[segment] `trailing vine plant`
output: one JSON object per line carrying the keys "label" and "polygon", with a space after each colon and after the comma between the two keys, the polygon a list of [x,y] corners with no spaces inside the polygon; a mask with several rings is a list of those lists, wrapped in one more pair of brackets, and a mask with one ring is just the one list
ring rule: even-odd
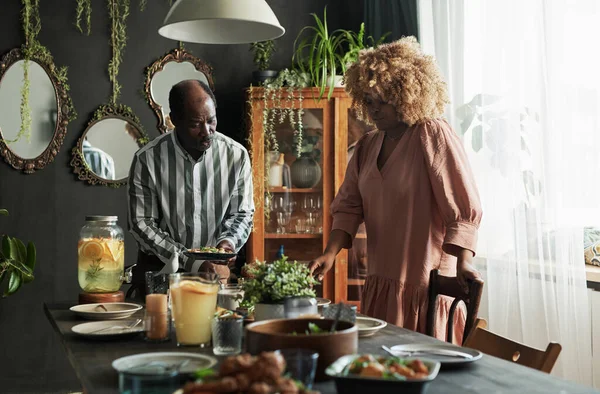
{"label": "trailing vine plant", "polygon": [[[29,63],[32,59],[36,59],[45,64],[54,65],[53,58],[48,49],[41,44],[38,40],[38,36],[41,30],[41,20],[39,12],[39,0],[22,0],[21,20],[25,38],[25,43],[21,48],[23,55],[23,83],[21,89],[21,100],[20,107],[21,123],[19,131],[16,137],[11,140],[3,140],[7,143],[14,143],[25,137],[30,143],[32,118],[29,100],[30,92]],[[63,85],[68,94],[70,88],[67,82],[67,67],[64,66],[57,69],[51,70],[56,72],[56,77],[58,82]],[[67,94],[65,98],[70,109],[68,116],[69,122],[77,117],[70,95]]]}
{"label": "trailing vine plant", "polygon": [[116,105],[119,96],[121,91],[121,86],[117,79],[127,38],[126,31],[126,20],[130,12],[130,0],[108,0],[108,4],[111,23],[111,38],[112,58],[109,63],[108,69],[110,81],[113,83],[113,89],[111,99],[111,104]]}
{"label": "trailing vine plant", "polygon": [[[90,35],[91,33],[91,15],[92,11],[91,0],[76,0],[77,3],[76,8],[76,20],[75,24],[78,30],[83,34]],[[140,11],[144,11],[147,7],[147,0],[139,0],[139,7]],[[82,26],[82,20],[85,13],[85,22],[86,32],[84,33]]]}
{"label": "trailing vine plant", "polygon": [[[262,101],[263,105],[262,122],[263,144],[264,152],[278,152],[280,148],[276,134],[276,126],[288,121],[293,130],[294,136],[295,153],[299,157],[301,153],[303,130],[303,99],[302,88],[307,87],[309,83],[308,78],[294,70],[284,69],[278,73],[277,77],[273,79],[267,79],[263,84]],[[265,154],[263,185],[268,186],[268,176],[270,169],[270,161]],[[271,194],[266,186],[265,198],[259,193],[255,193],[255,203],[259,205],[264,204],[264,198],[271,199]],[[249,151],[252,152],[252,135],[249,135],[247,141]],[[265,218],[269,221],[270,215],[269,209],[264,209]],[[252,111],[250,102],[249,109],[250,124],[252,124]],[[250,86],[250,99],[251,100],[255,88]]]}
{"label": "trailing vine plant", "polygon": [[75,24],[78,30],[83,34],[82,22],[82,18],[85,16],[86,33],[85,34],[89,36],[91,33],[91,13],[92,11],[91,0],[77,0],[76,13],[76,22]]}

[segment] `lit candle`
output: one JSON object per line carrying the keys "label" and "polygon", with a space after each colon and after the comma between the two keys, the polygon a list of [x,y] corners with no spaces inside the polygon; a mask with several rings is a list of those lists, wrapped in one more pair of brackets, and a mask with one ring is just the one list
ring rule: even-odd
{"label": "lit candle", "polygon": [[167,294],[148,294],[146,297],[146,311],[156,313],[167,313]]}
{"label": "lit candle", "polygon": [[167,339],[169,335],[169,324],[167,295],[163,294],[150,294],[146,296],[146,337],[150,340],[160,340]]}

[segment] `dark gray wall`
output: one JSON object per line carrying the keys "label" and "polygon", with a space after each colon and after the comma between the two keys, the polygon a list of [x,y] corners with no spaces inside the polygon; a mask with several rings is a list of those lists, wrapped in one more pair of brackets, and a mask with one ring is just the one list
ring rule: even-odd
{"label": "dark gray wall", "polygon": [[[9,298],[0,300],[0,348],[3,355],[0,359],[0,392],[63,392],[81,389],[55,333],[43,314],[42,302],[75,301],[78,293],[76,251],[77,237],[86,214],[118,215],[121,226],[125,228],[126,210],[126,188],[115,189],[90,186],[76,179],[70,166],[70,152],[83,130],[91,113],[101,104],[107,102],[111,88],[106,71],[110,55],[108,21],[105,0],[93,0],[92,35],[88,37],[77,32],[74,25],[75,0],[41,0],[42,30],[39,39],[52,52],[57,66],[68,65],[72,99],[80,116],[69,125],[64,145],[53,163],[32,175],[25,175],[11,168],[5,162],[0,163],[0,207],[10,210],[11,217],[0,219],[0,232],[35,242],[38,252],[38,264],[35,271],[36,280]],[[141,95],[145,67],[176,46],[176,42],[159,37],[157,30],[168,10],[168,0],[151,0],[146,11],[142,14],[136,8],[138,1],[132,0],[132,12],[127,24],[129,37],[119,78],[123,86],[122,102],[132,107],[151,137],[157,136],[155,116]],[[214,46],[190,45],[191,52],[214,66],[220,131],[239,140],[243,139],[242,120],[244,104],[243,89],[250,84],[253,65],[248,45]],[[320,14],[328,2],[329,26],[358,29],[363,13],[363,0],[268,0],[286,31],[285,36],[278,40],[278,50],[273,59],[274,70],[290,65],[293,41],[302,26],[312,23],[311,11]],[[22,44],[23,36],[19,20],[21,0],[2,0],[0,7],[0,55]],[[135,260],[136,244],[128,234],[126,240],[126,266]]]}

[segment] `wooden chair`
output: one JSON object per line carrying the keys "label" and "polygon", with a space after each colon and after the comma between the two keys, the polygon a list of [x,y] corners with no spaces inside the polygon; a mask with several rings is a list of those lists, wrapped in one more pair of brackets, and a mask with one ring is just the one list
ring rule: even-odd
{"label": "wooden chair", "polygon": [[470,281],[468,293],[460,286],[456,277],[448,277],[440,275],[438,270],[431,270],[430,277],[427,318],[426,325],[426,331],[427,335],[433,336],[436,310],[436,303],[438,295],[444,295],[454,298],[449,313],[447,329],[447,342],[452,342],[453,334],[453,324],[455,312],[457,307],[461,301],[466,305],[467,313],[463,338],[463,342],[473,327],[477,318],[484,283],[482,280]]}
{"label": "wooden chair", "polygon": [[483,319],[477,319],[474,328],[463,343],[463,346],[481,351],[483,353],[535,369],[543,372],[550,373],[557,360],[562,349],[560,344],[552,342],[549,343],[545,351],[530,347],[498,335],[486,330],[487,322]]}

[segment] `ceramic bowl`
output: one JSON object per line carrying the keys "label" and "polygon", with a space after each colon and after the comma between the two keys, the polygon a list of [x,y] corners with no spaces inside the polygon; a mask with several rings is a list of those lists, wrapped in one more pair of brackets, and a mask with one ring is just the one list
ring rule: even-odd
{"label": "ceramic bowl", "polygon": [[[317,382],[329,379],[325,373],[327,367],[342,356],[356,353],[358,349],[358,330],[354,324],[343,321],[338,322],[336,331],[332,333],[328,332],[335,320],[327,319],[279,319],[256,322],[246,326],[246,346],[249,353],[256,355],[264,351],[273,351],[281,349],[298,348],[310,349],[319,353],[316,377]],[[315,324],[326,332],[315,334],[305,335],[310,323]]]}

